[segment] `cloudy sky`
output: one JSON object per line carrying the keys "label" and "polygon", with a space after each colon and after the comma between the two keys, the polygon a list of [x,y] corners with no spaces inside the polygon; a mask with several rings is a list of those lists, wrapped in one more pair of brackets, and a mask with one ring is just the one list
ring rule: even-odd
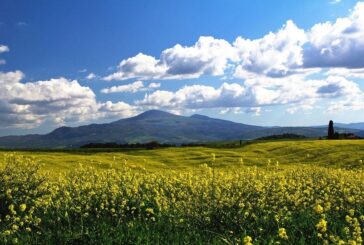
{"label": "cloudy sky", "polygon": [[364,2],[347,0],[292,1],[285,0],[275,1],[206,0],[196,1],[142,0],[124,1],[109,0],[101,1],[78,0],[53,1],[1,0],[0,5],[0,135],[32,133],[43,133],[62,125],[75,126],[93,122],[100,123],[132,116],[149,109],[160,109],[183,115],[200,114],[256,125],[313,125],[326,124],[329,119],[339,122],[364,122]]}

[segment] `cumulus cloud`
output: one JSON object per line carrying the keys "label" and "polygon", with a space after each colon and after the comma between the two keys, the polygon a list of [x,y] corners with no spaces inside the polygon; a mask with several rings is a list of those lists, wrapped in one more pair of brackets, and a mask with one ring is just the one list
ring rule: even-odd
{"label": "cumulus cloud", "polygon": [[[141,53],[125,59],[103,79],[107,81],[118,80],[139,79],[131,83],[102,89],[100,93],[128,93],[146,92],[144,98],[136,101],[133,105],[122,102],[99,102],[91,88],[80,85],[76,80],[61,78],[33,82],[23,83],[24,74],[19,71],[13,72],[0,72],[0,124],[5,125],[33,126],[52,120],[56,123],[87,121],[91,119],[133,115],[142,108],[160,108],[172,111],[197,110],[208,108],[218,108],[223,113],[252,113],[259,115],[265,106],[286,105],[289,113],[314,109],[318,101],[323,100],[328,101],[330,111],[339,110],[364,110],[364,96],[355,79],[364,79],[364,2],[358,2],[348,16],[332,22],[319,23],[307,30],[300,29],[293,21],[289,20],[278,30],[270,32],[257,39],[238,37],[231,43],[225,40],[206,36],[200,37],[197,42],[189,46],[178,44],[164,50],[156,57]],[[161,84],[155,80],[199,78],[203,76],[221,76],[224,81],[233,77],[242,80],[238,82],[224,82],[218,87],[197,84],[182,87],[176,91],[159,90]],[[0,44],[0,53],[9,52],[9,47]],[[85,79],[94,79],[99,76],[90,72]],[[151,80],[148,85],[144,80]],[[79,72],[88,72],[85,69]]]}
{"label": "cumulus cloud", "polygon": [[149,79],[160,79],[165,75],[167,68],[162,65],[159,60],[158,60],[153,57],[140,53],[135,56],[122,61],[120,63],[118,67],[118,71],[110,75],[103,78],[108,81],[115,80],[124,80],[132,78]]}
{"label": "cumulus cloud", "polygon": [[144,85],[142,81],[136,81],[133,83],[127,84],[125,85],[115,86],[108,88],[103,89],[102,88],[101,93],[107,94],[112,93],[119,93],[126,92],[135,93],[139,91],[143,88],[144,88]]}
{"label": "cumulus cloud", "polygon": [[235,75],[242,78],[249,78],[251,73],[256,74],[262,74],[271,77],[281,77],[289,75],[294,72],[294,68],[300,67],[303,63],[303,57],[302,55],[303,45],[306,41],[306,35],[304,31],[296,26],[290,19],[279,31],[275,33],[271,32],[260,39],[251,40],[238,37],[234,43],[234,46],[237,50],[240,62],[236,70]]}
{"label": "cumulus cloud", "polygon": [[144,91],[153,90],[160,87],[161,84],[159,83],[155,83],[153,82],[146,86],[143,82],[144,81],[135,81],[135,82],[128,84],[117,86],[113,86],[109,88],[105,88],[101,90],[101,93],[107,94],[114,93],[127,93],[125,92],[131,93],[135,93]]}
{"label": "cumulus cloud", "polygon": [[304,67],[335,67],[358,68],[364,68],[364,2],[358,2],[348,17],[342,18],[338,18],[334,23],[328,22],[315,24],[308,33],[309,39],[309,43],[304,51]]}
{"label": "cumulus cloud", "polygon": [[202,36],[193,46],[183,46],[178,44],[171,48],[165,49],[158,58],[140,53],[133,57],[121,61],[116,72],[106,76],[104,80],[124,80],[132,78],[156,80],[157,79],[176,79],[197,78],[204,75],[223,76],[233,75],[238,78],[249,79],[259,76],[277,78],[289,76],[299,73],[307,75],[311,68],[364,68],[364,2],[358,2],[347,17],[339,18],[334,22],[318,23],[308,30],[301,29],[290,19],[277,31],[269,33],[260,38],[250,39],[238,36],[232,44],[225,40]]}
{"label": "cumulus cloud", "polygon": [[337,101],[332,101],[329,103],[328,110],[329,113],[335,113],[339,111],[353,111],[364,110],[364,95],[362,94],[358,95],[356,95],[349,98],[344,99]]}
{"label": "cumulus cloud", "polygon": [[318,100],[323,99],[350,98],[354,96],[360,96],[362,92],[357,84],[342,77],[330,76],[322,80],[315,80],[303,79],[298,76],[278,79],[268,78],[259,78],[247,80],[244,84],[232,83],[223,83],[220,87],[216,88],[204,85],[196,85],[186,86],[174,92],[170,91],[158,90],[147,95],[141,100],[136,101],[136,105],[148,108],[152,108],[159,107],[167,109],[192,109],[215,108],[225,108],[221,112],[229,112],[230,109],[239,108],[243,108],[245,112],[252,112],[256,114],[260,114],[262,106],[283,105],[290,105],[294,108],[313,108],[313,104]]}
{"label": "cumulus cloud", "polygon": [[223,75],[229,60],[233,58],[235,54],[234,49],[231,44],[225,40],[202,36],[192,47],[186,47],[178,44],[163,51],[159,59],[151,56],[140,53],[133,57],[121,61],[118,67],[118,71],[104,78],[106,81],[115,80],[124,80],[132,78],[147,79],[175,79],[196,78],[202,75]]}
{"label": "cumulus cloud", "polygon": [[102,117],[109,117],[113,115],[130,115],[134,113],[135,108],[131,106],[127,106],[121,102],[113,104],[110,102],[102,103],[97,101],[94,92],[88,87],[82,86],[75,80],[70,80],[63,78],[52,79],[44,81],[40,81],[23,83],[24,75],[20,70],[13,72],[0,72],[0,107],[0,119],[2,127],[10,126],[13,127],[36,127],[47,121],[50,121],[56,124],[60,124],[72,122],[80,122],[95,119]]}

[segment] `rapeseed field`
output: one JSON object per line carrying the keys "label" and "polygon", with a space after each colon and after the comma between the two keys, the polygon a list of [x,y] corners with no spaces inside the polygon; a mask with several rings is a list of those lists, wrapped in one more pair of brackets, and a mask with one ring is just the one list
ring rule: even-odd
{"label": "rapeseed field", "polygon": [[56,173],[42,170],[44,166],[35,158],[25,157],[17,153],[5,153],[0,172],[0,244],[7,244],[363,244],[364,214],[364,169],[360,164],[348,168],[313,165],[287,165],[275,159],[264,160],[262,164],[254,166],[242,157],[236,157],[234,167],[221,167],[220,151],[215,149],[203,163],[186,168],[158,168],[148,169],[147,164],[143,162],[137,166],[127,161],[114,160],[114,164],[103,165],[99,168],[95,165],[84,163],[78,163],[73,168]]}

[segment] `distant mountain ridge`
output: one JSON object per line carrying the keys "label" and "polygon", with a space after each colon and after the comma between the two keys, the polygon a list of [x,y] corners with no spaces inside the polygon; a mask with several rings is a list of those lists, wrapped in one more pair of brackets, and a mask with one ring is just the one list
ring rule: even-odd
{"label": "distant mountain ridge", "polygon": [[[351,129],[364,130],[364,122],[359,122],[357,123],[337,123],[333,124],[336,125],[334,126],[340,128]],[[322,125],[318,126],[312,126],[315,127],[327,128],[327,125]]]}
{"label": "distant mountain ridge", "polygon": [[[110,123],[98,124],[93,124],[76,127],[60,127],[47,134],[43,135],[8,136],[0,137],[0,148],[63,148],[78,147],[90,143],[102,143],[113,142],[121,144],[130,143],[143,143],[153,141],[157,141],[161,143],[181,144],[186,143],[194,143],[225,140],[252,139],[271,135],[286,134],[296,134],[308,137],[314,137],[325,136],[327,133],[327,129],[323,127],[276,127],[272,128],[243,124],[196,114],[189,117],[177,115],[159,110],[149,110],[134,117],[118,120]],[[360,130],[352,129],[345,129],[335,128],[340,132],[357,132]]]}

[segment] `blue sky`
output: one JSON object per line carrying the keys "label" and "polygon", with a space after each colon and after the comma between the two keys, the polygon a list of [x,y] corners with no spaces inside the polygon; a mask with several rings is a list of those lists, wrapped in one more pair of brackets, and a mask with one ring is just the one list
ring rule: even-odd
{"label": "blue sky", "polygon": [[338,1],[323,0],[317,1],[109,1],[33,1],[1,0],[0,6],[0,87],[4,91],[0,93],[0,135],[46,132],[61,125],[75,126],[92,122],[106,122],[134,115],[149,109],[161,109],[184,115],[198,113],[245,123],[263,125],[314,125],[326,123],[329,119],[342,122],[353,122],[364,121],[363,81],[364,77],[364,26],[364,4],[357,1],[344,0]]}

